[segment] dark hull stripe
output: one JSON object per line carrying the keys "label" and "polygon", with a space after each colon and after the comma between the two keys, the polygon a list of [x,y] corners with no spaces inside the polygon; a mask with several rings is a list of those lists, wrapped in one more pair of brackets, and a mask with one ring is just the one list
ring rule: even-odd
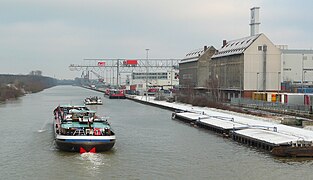
{"label": "dark hull stripe", "polygon": [[[70,142],[110,142],[110,140],[92,140],[78,139],[66,139],[62,141]],[[59,140],[61,141],[63,140]]]}
{"label": "dark hull stripe", "polygon": [[96,148],[96,152],[100,152],[107,151],[113,148],[115,141],[105,142],[90,142],[92,141],[84,142],[72,142],[56,140],[56,144],[59,149],[65,151],[78,152],[80,151],[80,147],[84,148],[86,151],[90,151],[91,149],[95,147]]}

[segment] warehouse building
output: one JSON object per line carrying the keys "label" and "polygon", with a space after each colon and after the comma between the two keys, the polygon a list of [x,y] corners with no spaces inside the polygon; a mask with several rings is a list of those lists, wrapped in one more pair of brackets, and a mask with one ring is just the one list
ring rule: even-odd
{"label": "warehouse building", "polygon": [[279,48],[275,46],[265,34],[259,32],[259,7],[255,7],[251,9],[250,36],[229,41],[224,40],[222,46],[212,57],[211,66],[212,72],[211,81],[217,83],[210,83],[212,84],[211,88],[218,90],[219,99],[227,101],[234,97],[244,97],[251,98],[254,91],[277,91],[280,89],[281,75],[281,52]]}
{"label": "warehouse building", "polygon": [[216,50],[213,46],[204,46],[204,48],[198,49],[187,53],[184,59],[181,60],[179,64],[179,79],[180,89],[192,88],[192,89],[200,91],[202,90],[207,91],[207,82],[209,78],[210,72],[210,65],[211,57],[215,54]]}
{"label": "warehouse building", "polygon": [[228,41],[224,40],[221,48],[217,50],[212,46],[207,47],[189,52],[181,61],[179,65],[179,79],[180,89],[184,89],[192,87],[195,90],[202,90],[202,92],[211,92],[213,96],[218,100],[223,100],[228,101],[232,98],[242,97],[251,98],[253,92],[278,92],[286,89],[286,82],[296,86],[292,87],[304,87],[311,88],[313,85],[313,50],[291,50],[284,46],[275,46],[265,34],[259,32],[259,7],[250,8],[251,12],[250,31],[250,36]]}
{"label": "warehouse building", "polygon": [[233,97],[251,97],[253,91],[276,91],[280,89],[281,67],[281,52],[263,33],[230,41],[223,41],[223,46],[216,54],[212,56],[212,78],[217,80],[216,87],[220,93],[220,98],[224,100],[229,100]]}

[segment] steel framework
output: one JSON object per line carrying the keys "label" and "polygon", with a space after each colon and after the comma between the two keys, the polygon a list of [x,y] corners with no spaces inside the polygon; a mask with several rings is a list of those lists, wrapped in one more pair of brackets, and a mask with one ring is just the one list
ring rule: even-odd
{"label": "steel framework", "polygon": [[[68,65],[71,71],[83,71],[83,74],[89,74],[89,70],[94,73],[96,70],[99,74],[99,71],[106,74],[107,80],[110,75],[110,82],[113,77],[113,84],[114,84],[119,85],[120,77],[121,73],[128,73],[130,74],[134,72],[150,72],[165,71],[169,71],[173,72],[174,70],[178,70],[178,66],[181,59],[147,59],[132,59],[138,62],[135,64],[125,64],[126,61],[131,59],[109,59],[96,58],[94,59],[84,59],[85,63],[81,65],[73,64]],[[103,78],[106,75],[102,75]],[[116,81],[115,79],[116,76]]]}

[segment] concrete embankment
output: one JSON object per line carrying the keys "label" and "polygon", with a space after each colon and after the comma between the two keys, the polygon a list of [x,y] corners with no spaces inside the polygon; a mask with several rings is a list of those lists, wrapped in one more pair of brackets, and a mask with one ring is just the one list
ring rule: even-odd
{"label": "concrete embankment", "polygon": [[159,101],[159,102],[155,100],[151,97],[141,96],[130,95],[126,95],[126,98],[130,100],[132,100],[136,102],[153,106],[158,107],[163,109],[167,109],[172,111],[183,110],[182,107],[174,106],[170,103],[163,101]]}

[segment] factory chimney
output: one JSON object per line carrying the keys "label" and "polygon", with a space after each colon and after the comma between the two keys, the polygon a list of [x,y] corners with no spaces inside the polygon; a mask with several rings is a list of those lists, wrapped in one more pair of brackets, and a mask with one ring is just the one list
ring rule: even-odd
{"label": "factory chimney", "polygon": [[251,10],[251,14],[250,29],[250,36],[255,36],[253,35],[259,34],[259,24],[260,26],[259,17],[259,11],[260,7],[254,7],[249,10]]}
{"label": "factory chimney", "polygon": [[227,44],[227,40],[223,40],[222,47],[223,47]]}

